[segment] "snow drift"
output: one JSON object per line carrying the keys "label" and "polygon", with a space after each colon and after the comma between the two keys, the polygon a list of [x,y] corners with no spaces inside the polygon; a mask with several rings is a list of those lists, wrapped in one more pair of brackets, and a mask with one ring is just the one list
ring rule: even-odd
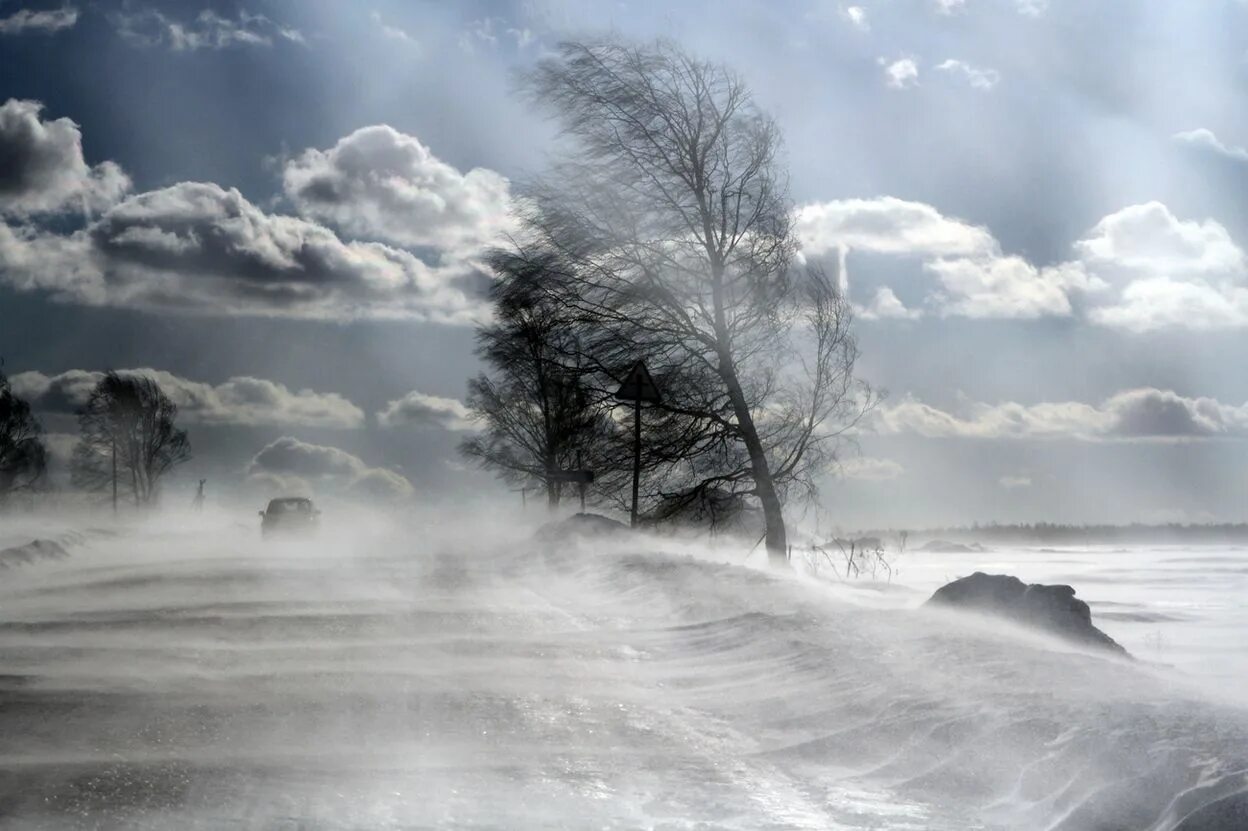
{"label": "snow drift", "polygon": [[205,535],[172,528],[82,544],[67,558],[31,562],[0,584],[0,735],[0,809],[9,828],[452,827],[1059,829],[1066,831],[1241,829],[1248,783],[1248,711],[1207,696],[1163,670],[1072,650],[1061,642],[945,611],[869,609],[836,598],[820,585],[678,554],[638,551],[635,537],[506,548],[439,535],[433,526],[376,535],[353,531],[310,544],[261,545],[253,530]]}

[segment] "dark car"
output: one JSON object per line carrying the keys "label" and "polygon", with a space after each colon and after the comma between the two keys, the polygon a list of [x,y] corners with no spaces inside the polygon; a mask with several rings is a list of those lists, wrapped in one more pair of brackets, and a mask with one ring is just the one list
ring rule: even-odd
{"label": "dark car", "polygon": [[258,513],[262,518],[261,531],[263,536],[267,537],[273,534],[310,534],[316,531],[319,526],[320,511],[315,507],[310,499],[301,497],[273,498],[268,504],[267,509]]}

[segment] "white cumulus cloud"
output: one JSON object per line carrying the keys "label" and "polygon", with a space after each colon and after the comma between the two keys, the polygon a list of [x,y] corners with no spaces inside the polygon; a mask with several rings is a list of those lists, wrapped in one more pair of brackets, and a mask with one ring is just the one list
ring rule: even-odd
{"label": "white cumulus cloud", "polygon": [[117,201],[130,188],[130,180],[116,164],[107,161],[92,167],[84,160],[81,132],[77,124],[68,118],[46,119],[42,116],[43,105],[38,101],[9,99],[0,108],[0,157],[4,162],[0,167],[0,214],[23,217],[35,214],[77,210],[86,212],[97,211]]}
{"label": "white cumulus cloud", "polygon": [[274,495],[351,495],[371,500],[397,501],[410,498],[415,491],[407,478],[392,470],[370,466],[353,454],[335,447],[309,443],[290,436],[283,436],[259,450],[246,467],[247,480],[254,488],[266,490]]}
{"label": "white cumulus cloud", "polygon": [[917,86],[919,74],[918,65],[914,59],[909,57],[905,57],[890,61],[881,58],[880,63],[884,68],[885,83],[889,88],[901,90]]}
{"label": "white cumulus cloud", "polygon": [[997,403],[963,402],[957,414],[931,406],[911,397],[880,408],[873,417],[872,429],[879,434],[914,434],[934,438],[998,439],[1062,439],[1088,441],[1159,440],[1183,440],[1225,438],[1248,439],[1248,403],[1238,405],[1222,403],[1213,398],[1183,396],[1172,391],[1153,388],[1124,390],[1095,405],[1079,402],[1042,402],[1028,405],[1016,402]]}
{"label": "white cumulus cloud", "polygon": [[497,240],[509,227],[509,181],[494,171],[479,167],[464,173],[437,158],[420,140],[383,124],[358,129],[326,150],[308,149],[284,164],[283,189],[302,215],[333,225],[354,236],[382,240],[404,246],[426,246],[445,251],[472,251]]}
{"label": "white cumulus cloud", "polygon": [[973,88],[984,91],[991,90],[1000,82],[1001,77],[999,72],[993,68],[978,67],[957,59],[948,59],[934,67],[935,69],[960,78]]}
{"label": "white cumulus cloud", "polygon": [[78,22],[79,10],[69,5],[59,9],[39,10],[21,9],[0,19],[0,34],[19,34],[29,32],[48,34],[71,28]]}
{"label": "white cumulus cloud", "polygon": [[1206,128],[1198,128],[1193,130],[1176,133],[1172,138],[1177,142],[1206,150],[1225,157],[1239,161],[1248,161],[1248,150],[1243,147],[1225,144],[1210,130]]}
{"label": "white cumulus cloud", "polygon": [[[193,381],[162,370],[139,368],[118,371],[124,375],[143,375],[154,379],[179,409],[179,418],[187,422],[210,425],[257,426],[295,426],[348,429],[362,427],[365,418],[362,410],[339,394],[317,392],[309,389],[293,390],[278,382],[247,376],[232,377],[217,385]],[[35,410],[70,413],[85,403],[93,387],[104,376],[100,371],[70,370],[52,375],[31,371],[16,374],[11,379],[14,392],[31,402]]]}
{"label": "white cumulus cloud", "polygon": [[460,400],[411,391],[399,399],[391,401],[377,414],[378,422],[382,427],[395,428],[410,426],[434,426],[453,431],[470,431],[477,428],[468,408]]}

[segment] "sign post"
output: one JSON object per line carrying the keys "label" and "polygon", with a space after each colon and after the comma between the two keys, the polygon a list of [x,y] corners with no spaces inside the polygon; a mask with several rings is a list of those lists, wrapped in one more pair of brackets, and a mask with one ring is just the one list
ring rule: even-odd
{"label": "sign post", "polygon": [[643,361],[638,360],[614,396],[617,400],[634,402],[634,458],[632,488],[632,503],[630,515],[630,527],[637,527],[641,457],[641,406],[644,401],[656,405],[662,400],[658,389]]}

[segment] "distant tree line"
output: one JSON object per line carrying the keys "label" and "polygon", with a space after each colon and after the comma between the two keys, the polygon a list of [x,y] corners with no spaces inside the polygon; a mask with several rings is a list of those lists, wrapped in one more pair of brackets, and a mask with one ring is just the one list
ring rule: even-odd
{"label": "distant tree line", "polygon": [[[75,488],[107,498],[116,509],[122,501],[138,506],[151,505],[158,499],[162,477],[192,456],[187,432],[176,426],[177,407],[153,378],[135,374],[122,374],[110,371],[104,374],[91,391],[84,405],[77,412],[79,436],[70,461],[70,480]],[[0,504],[15,493],[45,486],[49,456],[42,426],[32,412],[28,402],[15,395],[6,376],[0,372]]]}
{"label": "distant tree line", "polygon": [[[908,532],[910,537],[923,540],[937,539],[955,542],[978,542],[1002,544],[1053,544],[1068,545],[1089,544],[1248,543],[1248,523],[1139,523],[1117,524],[1065,524],[1048,522],[1005,524],[995,523],[931,529]],[[866,536],[884,537],[894,532],[882,531],[867,531]]]}
{"label": "distant tree line", "polygon": [[662,402],[645,410],[643,424],[644,503],[649,517],[709,516],[713,520],[757,513],[770,559],[783,562],[788,552],[784,505],[814,492],[817,476],[834,461],[839,439],[873,406],[877,396],[853,374],[858,353],[850,305],[836,281],[798,256],[778,126],[753,103],[745,83],[727,68],[695,59],[667,42],[644,46],[600,41],[564,44],[526,76],[523,89],[561,126],[566,150],[545,177],[520,188],[519,230],[506,248],[492,252],[494,320],[478,331],[478,350],[489,370],[470,382],[468,404],[484,429],[461,446],[464,453],[513,484],[544,489],[552,506],[563,497],[560,471],[577,465],[595,469],[594,501],[624,507],[632,462],[632,416],[612,396],[635,361],[644,360],[662,390]]}

